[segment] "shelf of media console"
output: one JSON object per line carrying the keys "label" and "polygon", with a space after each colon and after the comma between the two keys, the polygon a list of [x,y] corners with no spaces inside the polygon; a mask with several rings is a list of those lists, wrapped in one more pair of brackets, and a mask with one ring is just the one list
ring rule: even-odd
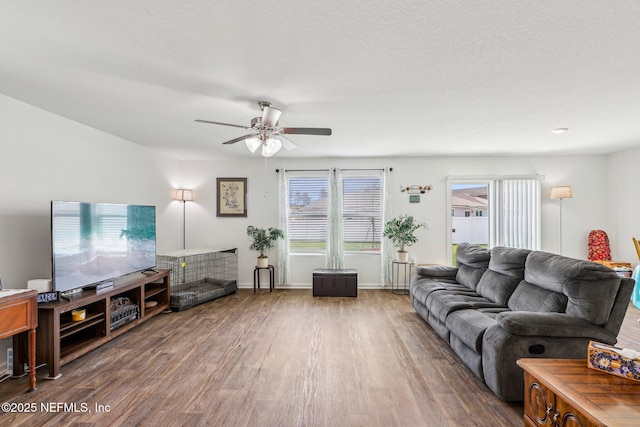
{"label": "shelf of media console", "polygon": [[98,312],[91,314],[87,315],[85,319],[77,321],[73,321],[61,323],[60,328],[60,338],[61,340],[71,336],[72,335],[99,324],[104,324],[105,318],[105,312]]}

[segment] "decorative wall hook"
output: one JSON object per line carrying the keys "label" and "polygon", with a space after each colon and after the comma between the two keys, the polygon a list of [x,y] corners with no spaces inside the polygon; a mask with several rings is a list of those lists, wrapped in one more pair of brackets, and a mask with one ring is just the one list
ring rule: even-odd
{"label": "decorative wall hook", "polygon": [[412,185],[410,186],[401,186],[401,192],[406,192],[409,194],[424,194],[431,191],[434,188],[430,185]]}

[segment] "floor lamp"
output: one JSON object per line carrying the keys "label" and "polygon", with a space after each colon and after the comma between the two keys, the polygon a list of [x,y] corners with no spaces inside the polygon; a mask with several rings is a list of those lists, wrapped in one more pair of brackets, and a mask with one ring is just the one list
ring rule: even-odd
{"label": "floor lamp", "polygon": [[183,249],[186,249],[186,201],[193,201],[193,194],[192,190],[186,189],[177,189],[175,193],[174,200],[182,201],[183,205]]}
{"label": "floor lamp", "polygon": [[550,199],[560,199],[560,254],[562,254],[562,199],[567,198],[572,198],[572,190],[571,186],[560,186],[556,187],[552,187],[551,192]]}

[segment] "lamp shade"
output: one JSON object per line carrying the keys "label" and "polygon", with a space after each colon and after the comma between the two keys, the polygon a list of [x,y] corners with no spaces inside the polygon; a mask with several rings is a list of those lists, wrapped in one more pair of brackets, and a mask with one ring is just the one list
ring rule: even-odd
{"label": "lamp shade", "polygon": [[192,190],[188,189],[176,189],[174,200],[183,201],[183,202],[188,201],[193,201],[193,194]]}
{"label": "lamp shade", "polygon": [[276,126],[280,116],[282,114],[281,110],[268,106],[264,106],[263,113],[261,121],[262,124],[267,127],[272,127]]}
{"label": "lamp shade", "polygon": [[281,148],[282,144],[280,140],[273,138],[268,138],[264,144],[263,142],[262,152],[262,156],[266,157],[270,157],[277,153]]}
{"label": "lamp shade", "polygon": [[552,187],[550,197],[552,199],[557,199],[572,198],[572,190],[571,186],[560,186],[556,187]]}
{"label": "lamp shade", "polygon": [[255,137],[253,137],[245,139],[245,143],[247,147],[250,151],[251,153],[255,152],[257,148],[261,145],[261,142],[259,138]]}

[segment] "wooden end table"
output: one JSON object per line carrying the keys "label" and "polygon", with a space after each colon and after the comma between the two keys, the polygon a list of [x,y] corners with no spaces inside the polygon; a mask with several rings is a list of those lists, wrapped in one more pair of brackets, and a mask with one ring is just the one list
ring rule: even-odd
{"label": "wooden end table", "polygon": [[6,289],[0,291],[0,339],[13,337],[14,343],[14,376],[20,376],[24,374],[24,362],[21,357],[22,353],[21,348],[24,344],[24,340],[19,340],[25,331],[28,335],[28,340],[29,388],[28,392],[36,390],[36,329],[38,325],[38,315],[37,290],[19,289]]}
{"label": "wooden end table", "polygon": [[591,427],[611,426],[624,427],[638,426],[640,418],[640,382],[635,381],[588,368],[586,359],[554,359],[528,358],[518,360],[517,364],[525,370],[524,387],[524,427],[572,427],[576,426]]}

